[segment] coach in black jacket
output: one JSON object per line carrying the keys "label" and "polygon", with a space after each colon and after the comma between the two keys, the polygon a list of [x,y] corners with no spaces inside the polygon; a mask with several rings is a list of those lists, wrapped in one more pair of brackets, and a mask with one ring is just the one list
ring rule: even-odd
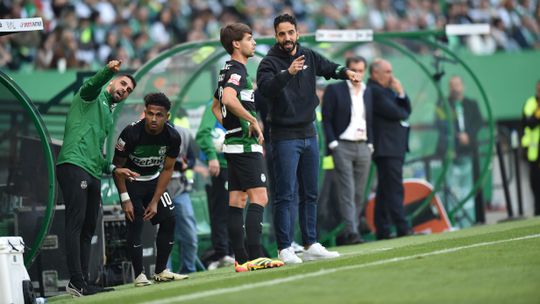
{"label": "coach in black jacket", "polygon": [[403,236],[409,234],[409,227],[405,215],[403,204],[404,192],[402,182],[402,171],[405,155],[408,150],[408,143],[409,127],[406,121],[411,113],[411,105],[399,80],[393,77],[391,64],[387,60],[376,59],[370,67],[370,78],[367,85],[371,91],[373,100],[373,127],[374,149],[373,158],[377,167],[378,182],[377,186],[375,210],[375,218],[376,234],[378,239],[386,239],[390,237],[390,219],[396,226],[397,236]]}
{"label": "coach in black jacket", "polygon": [[319,154],[315,126],[315,110],[319,103],[316,93],[316,76],[322,76],[326,78],[361,80],[358,74],[326,59],[314,51],[300,46],[297,42],[299,36],[296,30],[296,18],[287,14],[275,17],[274,22],[275,35],[277,42],[259,64],[257,75],[258,88],[268,101],[269,114],[267,118],[270,128],[275,182],[274,223],[280,259],[289,264],[303,262],[295,254],[291,247],[292,240],[289,233],[290,219],[289,214],[296,195],[300,194],[299,199],[300,224],[303,244],[305,248],[304,260],[339,257],[338,252],[330,252],[317,242],[317,211]]}

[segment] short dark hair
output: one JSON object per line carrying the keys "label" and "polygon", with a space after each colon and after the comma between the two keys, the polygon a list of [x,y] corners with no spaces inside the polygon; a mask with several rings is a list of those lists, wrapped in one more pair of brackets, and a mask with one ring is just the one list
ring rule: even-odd
{"label": "short dark hair", "polygon": [[346,67],[349,68],[351,64],[357,63],[359,62],[363,62],[365,67],[367,67],[367,62],[365,58],[361,56],[352,56],[347,58],[346,59]]}
{"label": "short dark hair", "polygon": [[161,106],[164,107],[168,113],[171,107],[171,103],[169,99],[164,93],[159,92],[155,92],[153,93],[149,93],[144,97],[145,107],[147,107],[151,105]]}
{"label": "short dark hair", "polygon": [[133,85],[133,91],[137,85],[137,82],[134,77],[130,74],[120,74],[116,77],[118,78],[122,77],[126,77],[130,79]]}
{"label": "short dark hair", "polygon": [[252,34],[252,29],[248,25],[241,23],[233,23],[221,28],[220,33],[220,41],[223,47],[224,47],[228,54],[232,54],[234,50],[232,42],[237,41],[243,40],[244,34]]}
{"label": "short dark hair", "polygon": [[285,13],[286,14],[278,15],[274,20],[274,30],[276,31],[279,24],[283,23],[288,22],[294,25],[295,29],[297,28],[297,22],[295,17]]}

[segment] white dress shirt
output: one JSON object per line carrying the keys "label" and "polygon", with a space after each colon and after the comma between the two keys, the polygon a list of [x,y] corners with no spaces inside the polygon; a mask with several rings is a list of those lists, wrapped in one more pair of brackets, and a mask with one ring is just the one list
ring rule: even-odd
{"label": "white dress shirt", "polygon": [[367,136],[366,121],[364,100],[363,97],[365,89],[365,84],[361,83],[360,90],[356,90],[350,80],[346,80],[349,90],[351,98],[351,117],[350,122],[348,126],[343,133],[339,135],[339,139],[353,141],[367,141]]}

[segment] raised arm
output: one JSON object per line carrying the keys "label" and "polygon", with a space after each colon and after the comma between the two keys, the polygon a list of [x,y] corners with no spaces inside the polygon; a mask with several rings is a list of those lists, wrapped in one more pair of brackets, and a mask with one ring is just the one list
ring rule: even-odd
{"label": "raised arm", "polygon": [[[275,96],[279,95],[288,83],[294,76],[297,72],[298,68],[297,67],[304,59],[301,57],[297,57],[292,63],[288,70],[278,71],[269,60],[262,60],[258,68],[257,73],[257,86],[263,95],[268,97]],[[294,74],[290,74],[292,70]],[[271,98],[269,101],[271,102]]]}
{"label": "raised arm", "polygon": [[114,74],[118,72],[121,65],[121,61],[116,60],[112,60],[104,68],[99,71],[93,76],[84,82],[80,90],[80,95],[83,100],[90,102],[95,100],[100,93],[103,86],[113,78]]}

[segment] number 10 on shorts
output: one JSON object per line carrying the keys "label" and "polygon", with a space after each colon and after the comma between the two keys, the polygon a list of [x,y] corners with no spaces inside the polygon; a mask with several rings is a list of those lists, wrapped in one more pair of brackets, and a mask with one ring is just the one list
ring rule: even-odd
{"label": "number 10 on shorts", "polygon": [[160,199],[162,203],[165,208],[169,208],[169,210],[173,210],[174,208],[174,206],[171,198],[168,192],[164,192]]}

